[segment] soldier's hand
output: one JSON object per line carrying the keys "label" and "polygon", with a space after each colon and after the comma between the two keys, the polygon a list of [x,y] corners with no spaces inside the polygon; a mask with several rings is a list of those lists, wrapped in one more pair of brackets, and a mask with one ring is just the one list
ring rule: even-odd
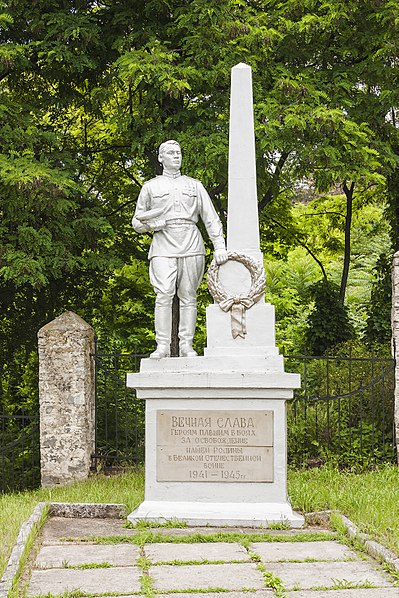
{"label": "soldier's hand", "polygon": [[228,253],[227,251],[223,249],[224,250],[216,250],[214,253],[214,257],[216,264],[220,266],[228,261]]}
{"label": "soldier's hand", "polygon": [[165,228],[166,224],[166,221],[163,219],[155,219],[147,222],[148,227],[152,230],[155,231],[161,230]]}

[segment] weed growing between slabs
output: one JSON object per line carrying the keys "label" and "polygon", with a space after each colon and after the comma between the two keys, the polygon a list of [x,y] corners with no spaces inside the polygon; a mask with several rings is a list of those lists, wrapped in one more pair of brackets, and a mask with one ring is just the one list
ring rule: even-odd
{"label": "weed growing between slabs", "polygon": [[[196,560],[182,560],[160,561],[152,561],[152,565],[158,566],[163,565],[179,566],[192,565],[204,565],[209,564],[213,565],[222,564],[226,564],[226,560],[216,560],[202,559]],[[231,564],[240,564],[243,562],[240,560],[229,560],[228,563]]]}
{"label": "weed growing between slabs", "polygon": [[399,585],[399,571],[398,571],[391,565],[387,563],[382,563],[382,567],[386,573],[387,572],[394,580],[394,586],[398,587]]}
{"label": "weed growing between slabs", "polygon": [[360,582],[356,583],[345,580],[337,580],[335,579],[332,586],[317,586],[311,589],[317,591],[321,591],[325,590],[326,591],[336,590],[359,589],[376,589],[380,590],[383,588],[379,588],[370,582],[366,580],[364,582]]}
{"label": "weed growing between slabs", "polygon": [[141,556],[137,559],[136,564],[141,570],[142,572],[140,579],[141,593],[150,598],[155,595],[155,589],[153,586],[152,580],[149,574],[149,569],[151,565],[151,561],[145,556],[143,549],[141,549]]}
{"label": "weed growing between slabs", "polygon": [[63,564],[63,568],[72,569],[82,570],[89,569],[112,568],[112,566],[114,566],[107,562],[102,562],[104,563],[87,563],[79,565],[70,565],[67,563]]}
{"label": "weed growing between slabs", "polygon": [[367,589],[378,588],[373,583],[369,582],[366,580],[363,582],[356,583],[347,581],[348,580],[338,580],[334,579],[334,584],[331,588],[335,590],[348,589]]}
{"label": "weed growing between slabs", "polygon": [[123,526],[128,529],[137,529],[160,528],[164,528],[183,529],[188,527],[187,522],[176,519],[169,519],[160,523],[156,522],[143,520],[139,520],[134,524],[129,521]]}
{"label": "weed growing between slabs", "polygon": [[246,534],[234,532],[218,532],[214,534],[208,534],[204,535],[196,533],[185,536],[178,536],[159,534],[151,531],[149,532],[139,532],[133,536],[89,536],[79,539],[68,537],[61,538],[62,541],[87,542],[101,544],[110,544],[129,543],[141,546],[152,543],[206,543],[229,542],[239,543],[246,548],[253,542],[308,542],[317,540],[322,541],[333,540],[338,538],[338,534],[327,532],[313,532],[298,534],[294,534],[289,536],[275,535],[265,532],[254,533]]}
{"label": "weed growing between slabs", "polygon": [[274,574],[268,571],[263,563],[262,564],[261,558],[258,554],[252,551],[248,550],[248,553],[252,561],[257,563],[257,569],[261,572],[266,585],[274,590],[277,598],[285,598],[285,591],[281,579]]}
{"label": "weed growing between slabs", "polygon": [[[68,591],[58,594],[51,594],[51,593],[36,595],[35,598],[98,598],[105,597],[103,598],[112,597],[119,597],[122,595],[115,592],[96,593],[84,592],[78,589],[73,589],[75,590]],[[142,596],[141,590],[140,592],[130,592],[129,596]],[[17,598],[22,598],[19,594]]]}
{"label": "weed growing between slabs", "polygon": [[[216,588],[210,588],[204,589],[200,588],[196,589],[183,589],[169,590],[166,594],[188,594],[211,593],[228,593],[232,591],[228,589],[215,587]],[[241,591],[245,592],[252,593],[257,590],[251,589],[244,589]]]}

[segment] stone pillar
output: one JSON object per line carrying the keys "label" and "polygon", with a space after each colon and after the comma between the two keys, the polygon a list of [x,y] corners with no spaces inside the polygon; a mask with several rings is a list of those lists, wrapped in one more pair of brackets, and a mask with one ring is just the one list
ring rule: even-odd
{"label": "stone pillar", "polygon": [[[392,310],[391,314],[392,334],[392,348],[393,356],[396,362],[395,367],[395,389],[394,412],[396,446],[399,447],[399,251],[394,254],[392,272]],[[399,451],[397,451],[397,460],[399,464]]]}
{"label": "stone pillar", "polygon": [[41,466],[41,478],[42,486],[52,486],[87,479],[90,469],[91,455],[95,448],[95,378],[93,354],[94,350],[94,330],[81,318],[73,312],[66,312],[40,329],[38,336],[39,368],[40,436]]}

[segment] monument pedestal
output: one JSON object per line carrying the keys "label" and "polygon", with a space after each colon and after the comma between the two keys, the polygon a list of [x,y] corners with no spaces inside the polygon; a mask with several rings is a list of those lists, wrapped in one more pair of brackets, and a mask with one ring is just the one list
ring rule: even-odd
{"label": "monument pedestal", "polygon": [[265,527],[278,523],[286,523],[292,527],[302,527],[304,518],[293,511],[287,499],[286,400],[292,397],[293,388],[299,385],[299,375],[283,372],[283,360],[276,348],[246,347],[247,354],[210,356],[190,358],[143,359],[139,374],[128,374],[127,385],[136,388],[138,397],[146,400],[146,463],[145,500],[128,518],[132,523],[142,519],[160,522],[172,519],[184,520],[190,526],[236,526]]}
{"label": "monument pedestal", "polygon": [[216,303],[207,308],[207,346],[204,357],[150,359],[142,360],[140,373],[127,375],[127,385],[136,389],[138,398],[146,399],[146,468],[145,501],[128,517],[133,523],[141,519],[157,521],[180,518],[190,525],[241,526],[259,527],[284,522],[293,527],[302,527],[304,518],[293,512],[287,497],[286,402],[300,384],[300,375],[284,373],[283,359],[275,345],[274,307],[264,302],[265,277],[259,238],[251,68],[240,63],[232,69],[232,85],[230,114],[227,248],[229,252],[229,261],[208,271],[208,284]]}

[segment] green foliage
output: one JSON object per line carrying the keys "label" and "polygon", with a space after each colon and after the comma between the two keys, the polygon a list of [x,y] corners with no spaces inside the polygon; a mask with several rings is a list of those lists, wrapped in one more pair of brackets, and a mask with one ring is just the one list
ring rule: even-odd
{"label": "green foliage", "polygon": [[373,280],[369,305],[366,332],[366,338],[371,343],[390,343],[391,337],[391,313],[392,291],[392,257],[390,253],[381,254],[377,263],[373,270]]}
{"label": "green foliage", "polygon": [[347,343],[336,348],[334,355],[321,358],[307,357],[285,359],[288,371],[295,371],[301,374],[302,389],[295,391],[295,398],[289,403],[288,418],[288,447],[289,461],[292,465],[314,467],[324,463],[335,464],[341,468],[349,468],[353,470],[364,470],[385,462],[392,462],[395,458],[395,450],[393,441],[394,365],[389,353],[389,346],[378,346],[373,352],[367,351],[361,343]]}
{"label": "green foliage", "polygon": [[[33,420],[25,417],[21,414],[18,418],[10,416],[6,419],[2,419],[1,454],[2,465],[0,479],[0,493],[5,492],[23,490],[30,488],[37,488],[40,483],[39,421],[37,417]],[[0,410],[0,417],[4,412]]]}
{"label": "green foliage", "polygon": [[[275,230],[272,244],[268,243],[265,264],[267,279],[267,299],[276,306],[277,343],[285,353],[297,353],[298,349],[305,346],[305,331],[308,327],[307,318],[313,308],[313,302],[310,295],[310,286],[325,277],[333,283],[340,285],[342,273],[342,258],[344,245],[345,199],[342,194],[315,195],[311,188],[305,186],[300,189],[295,203],[291,208],[291,225],[283,247],[281,236],[278,241]],[[363,338],[369,311],[372,286],[371,273],[377,262],[379,256],[389,244],[389,227],[384,216],[385,212],[384,198],[373,188],[369,190],[360,190],[354,197],[354,210],[351,229],[351,252],[345,304],[357,338]],[[387,300],[381,314],[387,328],[391,325],[388,315],[391,300]]]}
{"label": "green foliage", "polygon": [[[102,351],[124,351],[146,353],[153,349],[154,341],[153,307],[154,301],[154,293],[149,281],[148,266],[146,262],[132,258],[123,266],[115,270],[109,278],[107,286],[103,290],[99,306],[95,310],[95,318],[93,324],[97,331],[98,344]],[[105,319],[107,323],[106,328],[102,325]]]}
{"label": "green foliage", "polygon": [[[276,306],[278,343],[284,350],[295,351],[306,343],[320,352],[351,335],[346,309],[359,336],[367,325],[367,338],[386,338],[388,297],[373,290],[373,306],[369,306],[370,272],[389,238],[379,206],[388,201],[393,240],[397,240],[399,137],[396,125],[398,61],[396,14],[392,2],[283,2],[269,1],[266,8],[256,0],[180,1],[121,2],[41,1],[0,2],[0,346],[0,402],[15,413],[20,407],[37,408],[35,349],[37,329],[67,309],[73,309],[95,327],[102,349],[147,352],[153,345],[153,293],[148,280],[146,257],[150,237],[132,232],[130,220],[141,185],[157,171],[156,147],[167,138],[178,138],[183,148],[185,173],[202,179],[224,221],[226,205],[230,68],[243,60],[253,67],[258,186],[262,248],[267,256],[268,297]],[[346,215],[342,184],[354,185],[351,260],[345,308],[338,307],[333,285],[341,283]],[[205,343],[204,307],[210,300],[204,285],[200,290],[198,344]],[[315,300],[309,290],[316,283]]]}
{"label": "green foliage", "polygon": [[307,326],[307,317],[309,313],[309,288],[318,277],[318,270],[314,262],[302,249],[298,248],[290,252],[286,263],[279,261],[266,260],[265,264],[266,280],[266,300],[270,301],[275,307],[276,313],[276,333],[277,343],[284,353],[295,353],[304,346],[304,337]]}
{"label": "green foliage", "polygon": [[111,468],[119,469],[130,468],[144,462],[145,444],[144,440],[145,432],[145,402],[136,398],[134,390],[126,388],[126,373],[139,371],[142,354],[119,354],[115,352],[105,353],[104,348],[97,345],[96,360],[96,383],[97,387],[96,404],[96,453],[95,470],[107,472]]}
{"label": "green foliage", "polygon": [[334,347],[352,338],[354,334],[353,328],[350,322],[346,308],[340,303],[339,294],[339,290],[333,283],[324,280],[314,284],[310,291],[311,295],[314,300],[314,308],[308,318],[308,328],[306,332],[306,342],[309,353],[313,355],[322,355]]}

